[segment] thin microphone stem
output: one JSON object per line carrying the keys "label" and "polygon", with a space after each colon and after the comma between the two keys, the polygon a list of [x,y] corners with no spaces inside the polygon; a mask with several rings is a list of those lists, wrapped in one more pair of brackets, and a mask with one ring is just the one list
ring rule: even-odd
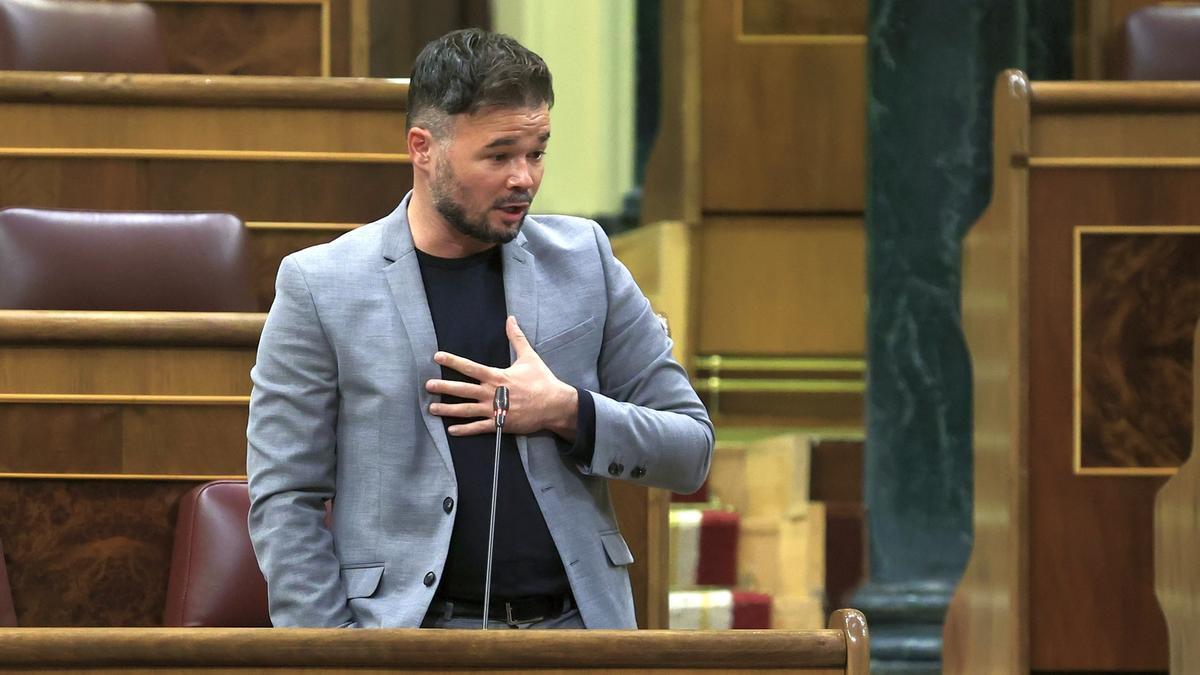
{"label": "thin microphone stem", "polygon": [[482,630],[487,630],[490,613],[491,586],[495,528],[498,491],[498,480],[500,465],[501,435],[508,407],[507,387],[499,387],[496,392],[494,400],[494,410],[496,421],[493,476],[487,550],[483,610]]}

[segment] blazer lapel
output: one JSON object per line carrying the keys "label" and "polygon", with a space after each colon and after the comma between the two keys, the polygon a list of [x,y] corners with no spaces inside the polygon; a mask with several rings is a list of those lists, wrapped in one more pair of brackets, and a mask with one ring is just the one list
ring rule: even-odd
{"label": "blazer lapel", "polygon": [[[528,249],[528,243],[524,234],[519,232],[516,238],[504,245],[502,262],[506,304],[508,313],[515,316],[530,345],[535,345],[537,338],[537,320],[538,304],[536,276],[536,261],[533,255]],[[518,434],[515,439],[526,473],[531,474],[529,463],[527,436]],[[511,358],[515,360],[516,356],[509,345]]]}
{"label": "blazer lapel", "polygon": [[421,407],[421,414],[438,451],[453,476],[454,468],[444,425],[441,419],[431,413],[429,408],[435,397],[424,388],[429,379],[441,379],[441,369],[432,359],[438,345],[407,217],[408,195],[397,209],[388,219],[387,230],[384,237],[383,256],[389,263],[383,270],[393,300],[400,314],[402,326],[407,336],[414,359],[417,393],[416,399]]}

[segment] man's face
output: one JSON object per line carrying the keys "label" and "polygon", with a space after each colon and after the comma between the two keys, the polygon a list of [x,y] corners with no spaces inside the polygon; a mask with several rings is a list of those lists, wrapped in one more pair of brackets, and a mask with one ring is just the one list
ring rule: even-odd
{"label": "man's face", "polygon": [[516,236],[543,177],[543,159],[550,134],[549,109],[544,105],[528,108],[492,108],[451,117],[452,137],[439,144],[430,188],[434,206],[442,217],[459,232],[485,243],[506,243]]}

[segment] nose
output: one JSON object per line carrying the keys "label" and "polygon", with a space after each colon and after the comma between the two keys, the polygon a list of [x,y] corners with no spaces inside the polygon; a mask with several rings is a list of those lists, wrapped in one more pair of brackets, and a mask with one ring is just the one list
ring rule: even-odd
{"label": "nose", "polygon": [[507,184],[510,189],[529,190],[533,185],[533,178],[530,169],[529,163],[523,159],[514,163],[512,172],[510,174]]}

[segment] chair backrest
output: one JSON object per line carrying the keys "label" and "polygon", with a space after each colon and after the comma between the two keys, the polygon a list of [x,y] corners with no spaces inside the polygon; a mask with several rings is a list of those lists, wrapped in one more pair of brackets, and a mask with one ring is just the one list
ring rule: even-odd
{"label": "chair backrest", "polygon": [[1150,5],[1131,13],[1124,22],[1119,59],[1115,69],[1121,80],[1200,80],[1200,4],[1182,5]]}
{"label": "chair backrest", "polygon": [[167,62],[155,13],[146,3],[85,2],[56,0],[0,0],[0,69],[11,70],[167,73]]}
{"label": "chair backrest", "polygon": [[220,213],[99,212],[16,208],[0,210],[0,309],[53,310],[170,311],[250,312],[259,310],[252,286],[248,235],[238,217]]}
{"label": "chair backrest", "polygon": [[180,502],[167,594],[164,622],[166,626],[252,627],[270,626],[266,583],[259,568],[248,533],[247,518],[250,504],[246,481],[221,480],[200,485],[187,493]]}

